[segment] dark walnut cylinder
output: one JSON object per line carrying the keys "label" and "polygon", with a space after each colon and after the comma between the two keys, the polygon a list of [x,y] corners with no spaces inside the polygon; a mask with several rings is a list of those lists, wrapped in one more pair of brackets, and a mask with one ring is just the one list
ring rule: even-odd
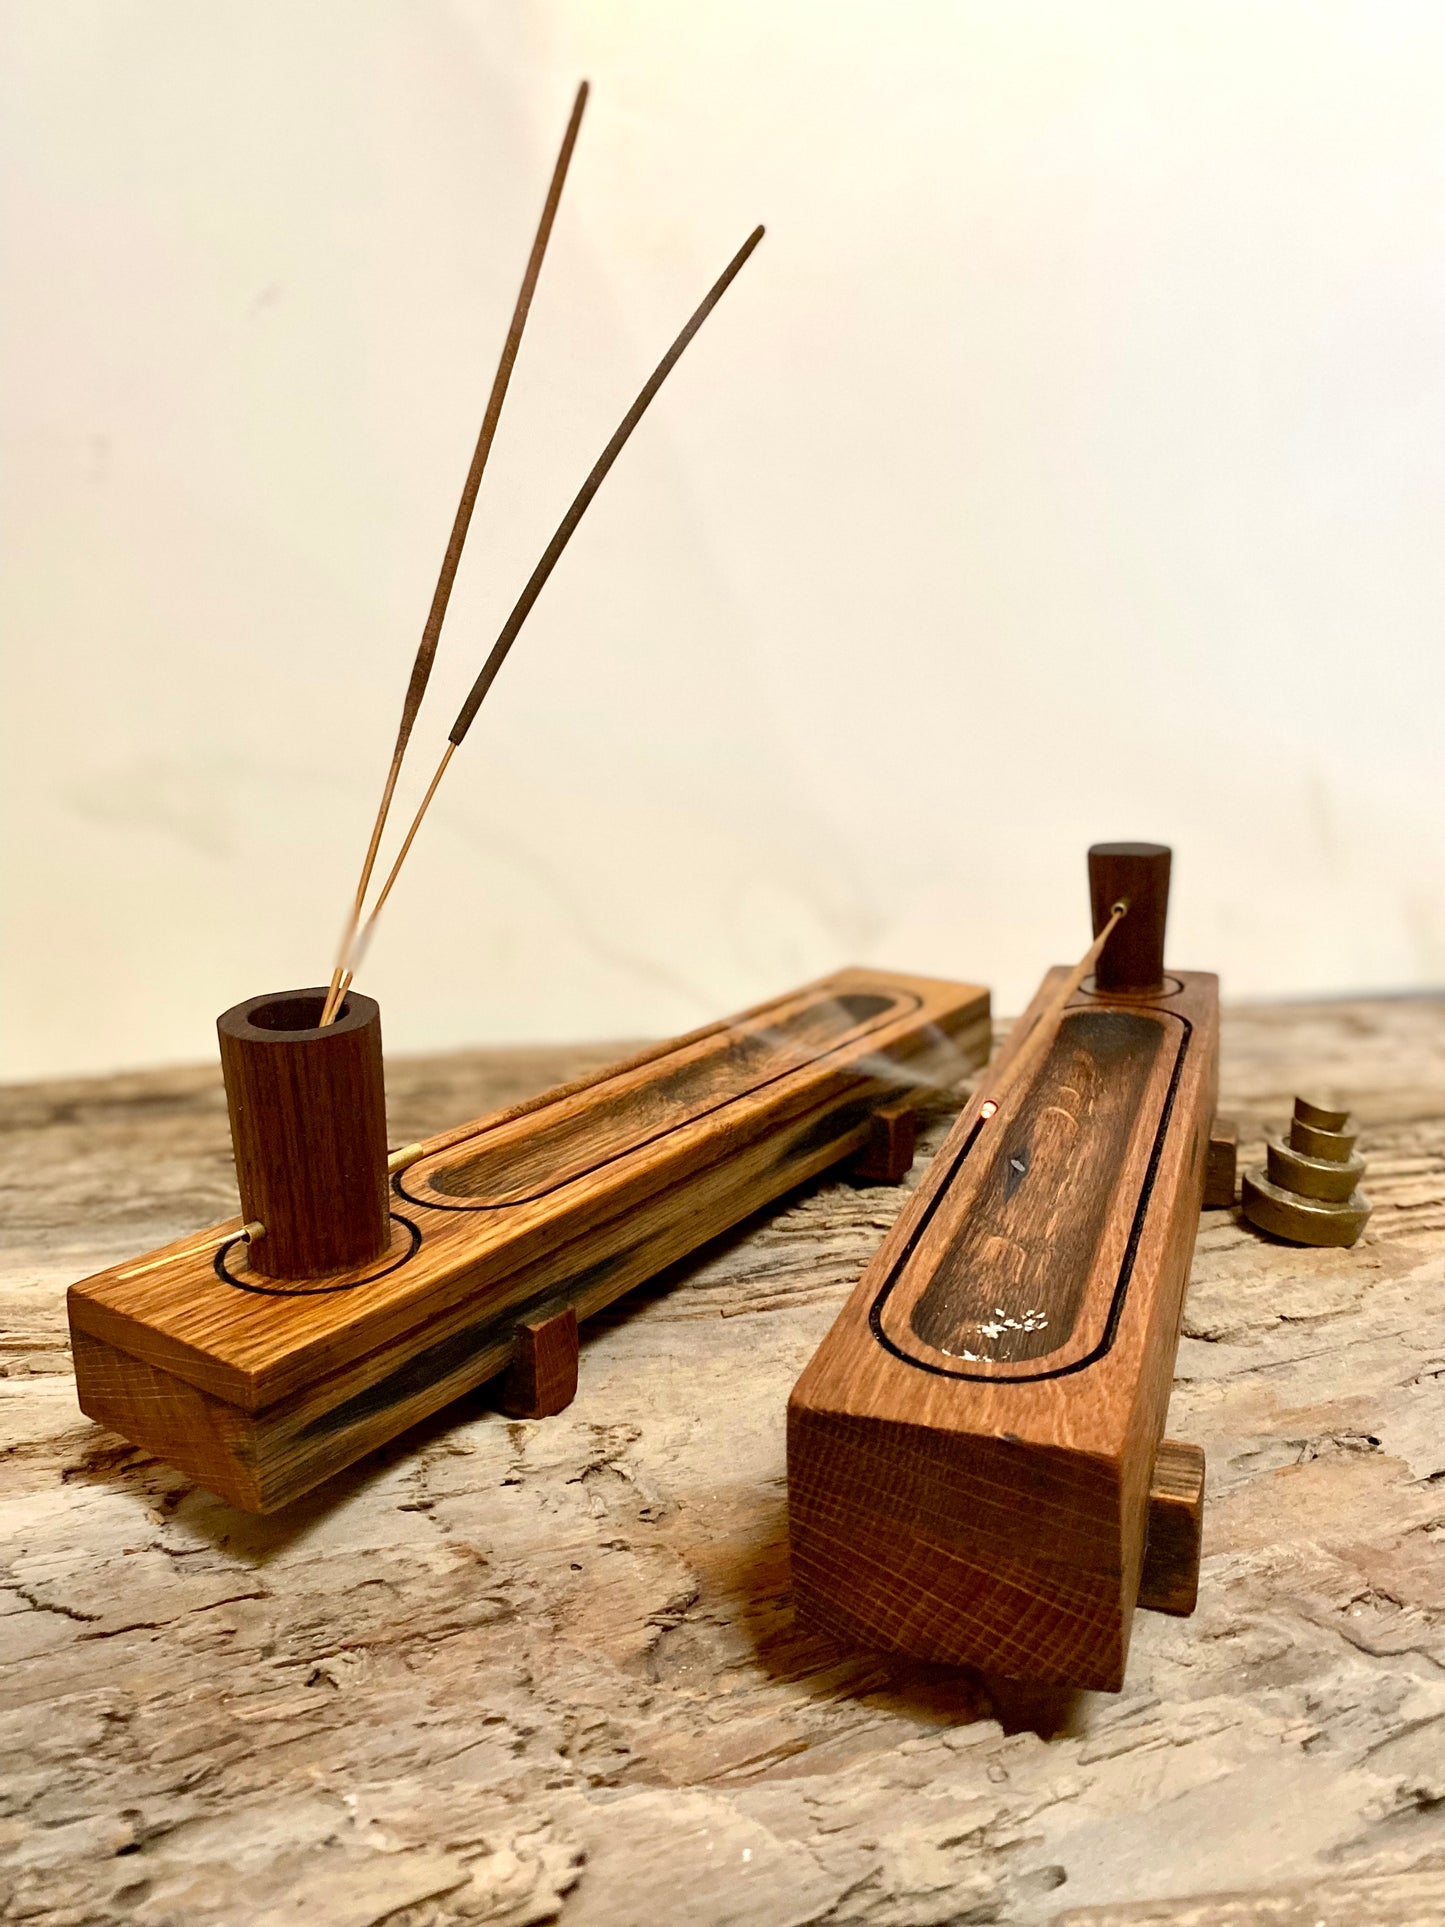
{"label": "dark walnut cylinder", "polygon": [[1169,847],[1149,843],[1100,843],[1089,848],[1088,863],[1093,931],[1096,936],[1108,921],[1115,903],[1126,900],[1129,912],[1116,927],[1101,952],[1095,970],[1095,985],[1099,991],[1114,993],[1157,991],[1164,980],[1164,947],[1172,856]]}
{"label": "dark walnut cylinder", "polygon": [[257,996],[238,1004],[219,1017],[217,1025],[243,1217],[264,1224],[264,1235],[251,1241],[248,1267],[276,1279],[309,1279],[368,1264],[380,1256],[389,1243],[387,1148],[379,1007],[373,999],[351,992],[336,1023],[319,1028],[325,991],[315,988]]}

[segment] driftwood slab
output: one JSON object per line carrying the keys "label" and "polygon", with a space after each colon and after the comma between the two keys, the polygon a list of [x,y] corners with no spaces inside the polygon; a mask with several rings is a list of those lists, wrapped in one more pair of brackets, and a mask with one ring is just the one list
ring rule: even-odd
{"label": "driftwood slab", "polygon": [[[233,1210],[224,1100],[213,1072],[167,1072],[3,1090],[6,1239],[0,1286],[5,1351],[0,1382],[0,1919],[57,1927],[263,1927],[563,1920],[564,1927],[926,1927],[981,1922],[1346,1927],[1445,1920],[1445,1002],[1377,1001],[1234,1011],[1224,1021],[1221,1101],[1254,1160],[1298,1088],[1336,1090],[1358,1116],[1375,1214],[1354,1251],[1272,1245],[1220,1210],[1203,1220],[1168,1430],[1210,1454],[1200,1609],[1189,1621],[1139,1614],[1123,1693],[992,1707],[981,1685],[937,1669],[840,1653],[793,1632],[788,1605],[783,1454],[784,1399],[901,1201],[893,1188],[826,1182],[585,1330],[578,1400],[557,1418],[510,1420],[479,1394],[277,1517],[244,1517],[80,1417],[63,1342],[69,1281]],[[604,1061],[611,1049],[468,1054],[389,1066],[393,1142],[406,1141]]]}

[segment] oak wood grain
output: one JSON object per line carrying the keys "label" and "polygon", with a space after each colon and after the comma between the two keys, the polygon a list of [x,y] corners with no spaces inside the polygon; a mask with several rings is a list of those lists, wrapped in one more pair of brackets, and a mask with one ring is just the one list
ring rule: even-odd
{"label": "oak wood grain", "polygon": [[[1204,973],[1175,973],[1152,1000],[1081,992],[1061,1021],[1055,1046],[988,1114],[985,1079],[795,1388],[789,1406],[789,1500],[795,1595],[803,1620],[848,1641],[1043,1682],[1119,1688],[1146,1547],[1149,1486],[1162,1430],[1188,1268],[1197,1229],[1217,1080],[1217,980]],[[1066,972],[1052,971],[1016,1030],[1023,1036]]]}
{"label": "oak wood grain", "polygon": [[[522,1324],[572,1307],[581,1318],[867,1143],[876,1105],[954,1080],[987,1052],[988,998],[981,988],[883,972],[846,970],[516,1109],[425,1140],[422,1156],[393,1180],[390,1245],[371,1266],[282,1286],[250,1272],[232,1222],[76,1284],[69,1293],[71,1327],[113,1351],[102,1387],[92,1347],[77,1358],[77,1389],[83,1409],[167,1457],[238,1505],[273,1510],[508,1364]],[[157,1388],[181,1382],[247,1415],[247,1454],[227,1481],[210,1433],[188,1457],[186,1426],[155,1421]],[[127,1414],[120,1387],[135,1382],[135,1410]]]}

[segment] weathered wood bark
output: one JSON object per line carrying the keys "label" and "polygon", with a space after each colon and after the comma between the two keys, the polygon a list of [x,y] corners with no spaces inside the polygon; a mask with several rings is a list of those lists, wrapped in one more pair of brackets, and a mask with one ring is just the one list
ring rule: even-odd
{"label": "weathered wood bark", "polygon": [[[579,1399],[558,1418],[518,1422],[474,1397],[277,1517],[241,1516],[80,1417],[69,1378],[62,1293],[70,1279],[234,1210],[223,1094],[212,1072],[169,1072],[3,1091],[7,1238],[0,1293],[6,1348],[0,1388],[0,1775],[0,1920],[189,1927],[479,1922],[712,1927],[942,1927],[942,1923],[1419,1927],[1445,1910],[1445,1004],[1384,1001],[1235,1012],[1225,1020],[1222,1098],[1252,1159],[1298,1088],[1337,1090],[1359,1117],[1376,1215],[1354,1251],[1272,1245],[1220,1210],[1203,1221],[1168,1431],[1207,1448],[1210,1470],[1201,1605],[1192,1620],[1139,1616],[1123,1694],[993,1708],[981,1684],[941,1670],[837,1652],[792,1630],[782,1478],[785,1396],[901,1202],[894,1188],[824,1183],[584,1332]],[[396,1143],[605,1060],[597,1050],[482,1054],[388,1067]]]}

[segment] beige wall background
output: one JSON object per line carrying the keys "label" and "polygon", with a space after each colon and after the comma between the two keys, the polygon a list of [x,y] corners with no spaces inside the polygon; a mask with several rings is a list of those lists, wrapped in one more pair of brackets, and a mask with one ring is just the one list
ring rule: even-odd
{"label": "beige wall background", "polygon": [[554,522],[661,348],[756,219],[770,234],[632,443],[553,580],[454,770],[366,968],[393,1047],[669,1032],[851,959],[981,978],[1007,1010],[1087,939],[1084,844],[1122,834],[1176,845],[1173,960],[1221,970],[1232,997],[1439,984],[1444,979],[1445,13],[1435,4],[989,0],[527,0],[35,0],[2,8],[4,297],[0,315],[5,760],[3,1074],[22,1077],[209,1056],[216,1012],[247,993],[324,979],[389,751],[404,682],[572,87],[586,73],[595,90],[416,742],[415,787]]}

